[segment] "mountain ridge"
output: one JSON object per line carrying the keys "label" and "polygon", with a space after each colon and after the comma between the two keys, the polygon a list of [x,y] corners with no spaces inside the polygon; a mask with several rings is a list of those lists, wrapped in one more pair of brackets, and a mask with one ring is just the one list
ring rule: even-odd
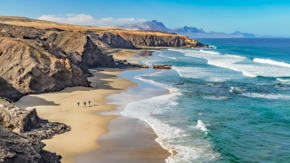
{"label": "mountain ridge", "polygon": [[171,32],[182,35],[186,35],[193,38],[259,38],[264,37],[266,36],[262,36],[255,34],[247,33],[243,33],[239,31],[233,32],[235,33],[228,34],[224,32],[214,32],[216,31],[205,32],[202,28],[190,27],[186,26],[182,27],[179,27],[172,29],[167,28],[162,22],[159,22],[155,20],[151,21],[143,22],[133,24],[129,24],[121,25],[115,27],[127,29],[144,30],[151,30],[167,32]]}

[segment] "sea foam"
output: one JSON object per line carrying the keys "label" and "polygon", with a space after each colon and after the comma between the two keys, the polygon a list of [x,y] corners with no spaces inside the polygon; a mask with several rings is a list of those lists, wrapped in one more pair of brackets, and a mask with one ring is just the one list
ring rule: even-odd
{"label": "sea foam", "polygon": [[279,66],[288,67],[290,68],[290,64],[283,62],[274,61],[269,59],[266,59],[256,58],[252,60],[255,61],[253,62],[268,64],[275,65]]}
{"label": "sea foam", "polygon": [[[163,148],[167,150],[171,153],[170,157],[166,159],[166,163],[186,162],[190,162],[196,160],[205,159],[206,162],[211,160],[219,156],[219,154],[214,152],[209,144],[204,142],[205,140],[200,140],[195,143],[200,143],[196,146],[190,145],[181,145],[177,142],[187,138],[189,135],[185,134],[186,130],[176,127],[170,125],[154,117],[154,115],[163,115],[170,111],[172,106],[176,105],[175,99],[180,94],[176,93],[172,93],[170,94],[164,95],[143,100],[135,102],[129,103],[125,109],[121,114],[128,117],[137,118],[148,123],[152,128],[158,137],[156,140]],[[204,123],[199,119],[195,128],[202,131],[207,133],[209,131]]]}
{"label": "sea foam", "polygon": [[[172,107],[178,105],[176,98],[181,95],[179,89],[170,86],[165,84],[158,83],[152,80],[141,78],[147,76],[155,76],[164,71],[159,71],[155,73],[137,76],[134,78],[141,80],[145,82],[150,83],[163,88],[169,89],[171,93],[165,95],[154,97],[147,99],[129,103],[121,114],[128,117],[137,118],[149,124],[154,131],[158,137],[156,140],[163,148],[167,150],[171,153],[170,157],[166,159],[166,163],[187,162],[191,162],[194,160],[205,160],[202,162],[207,162],[220,156],[220,154],[213,151],[213,149],[206,140],[202,139],[196,140],[195,139],[197,146],[187,145],[182,145],[178,144],[178,141],[183,141],[189,136],[185,134],[186,130],[175,126],[172,126],[154,116],[159,115],[163,115],[171,111]],[[200,130],[207,133],[209,131],[200,119],[196,126],[196,130]]]}
{"label": "sea foam", "polygon": [[[215,51],[197,50],[189,50],[173,49],[169,49],[172,51],[177,51],[185,54],[185,56],[200,58],[204,58],[204,59],[208,60],[208,64],[237,71],[241,72],[244,76],[251,77],[263,76],[266,77],[286,77],[290,76],[290,64],[264,59],[255,59],[253,60],[245,57],[234,55],[227,55],[229,54],[223,55]],[[256,64],[259,63],[261,64]]]}
{"label": "sea foam", "polygon": [[280,99],[289,100],[290,98],[290,96],[281,94],[267,94],[251,93],[242,93],[241,95],[252,98],[260,98],[269,99],[273,99],[275,100]]}

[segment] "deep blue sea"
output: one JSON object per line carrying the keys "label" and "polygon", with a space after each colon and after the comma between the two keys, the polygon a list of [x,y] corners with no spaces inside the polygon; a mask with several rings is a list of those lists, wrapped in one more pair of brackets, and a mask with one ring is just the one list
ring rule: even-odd
{"label": "deep blue sea", "polygon": [[290,39],[197,39],[203,43],[214,47],[214,49],[173,49],[156,51],[150,60],[142,61],[146,64],[172,64],[172,70],[155,70],[151,73],[135,76],[135,79],[171,90],[169,94],[158,96],[129,103],[122,113],[125,116],[134,117],[146,122],[153,128],[158,137],[156,141],[173,154],[166,161],[170,163],[176,162],[181,163],[201,163],[205,162],[220,163],[290,163]]}

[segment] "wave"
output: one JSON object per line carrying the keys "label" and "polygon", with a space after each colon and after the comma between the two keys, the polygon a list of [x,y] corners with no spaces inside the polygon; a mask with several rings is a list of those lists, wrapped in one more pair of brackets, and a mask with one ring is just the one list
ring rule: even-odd
{"label": "wave", "polygon": [[275,65],[279,66],[288,67],[290,68],[290,64],[284,62],[280,62],[268,59],[254,58],[253,61],[259,63],[268,64]]}
{"label": "wave", "polygon": [[283,82],[290,82],[290,79],[283,79],[277,78],[276,80]]}
{"label": "wave", "polygon": [[207,81],[214,82],[223,82],[229,80],[240,78],[243,78],[243,76],[238,74],[229,74],[226,76],[218,69],[212,69],[197,67],[180,67],[172,66],[172,69],[178,72],[180,77],[187,78],[203,79]]}
{"label": "wave", "polygon": [[[129,103],[125,109],[121,114],[127,117],[137,118],[149,124],[154,131],[158,137],[156,140],[163,148],[167,150],[171,153],[170,157],[166,159],[166,163],[186,162],[190,162],[193,160],[206,159],[207,162],[219,156],[218,153],[213,152],[212,148],[206,140],[201,139],[196,143],[203,144],[198,146],[190,145],[181,145],[177,143],[180,141],[190,141],[191,137],[186,134],[186,130],[168,124],[154,117],[154,115],[165,114],[171,110],[172,106],[176,105],[175,99],[180,94],[176,93],[169,94],[155,97],[135,102]],[[194,129],[200,130],[204,132],[209,132],[209,131],[200,119]]]}
{"label": "wave", "polygon": [[[207,162],[219,156],[220,154],[214,152],[212,147],[207,140],[201,139],[196,142],[198,146],[186,145],[182,145],[178,144],[178,141],[192,141],[190,136],[189,138],[187,133],[186,135],[186,130],[168,124],[153,116],[156,115],[164,115],[171,112],[171,108],[179,104],[176,102],[176,98],[181,95],[180,90],[165,84],[158,83],[152,80],[141,78],[147,76],[156,76],[164,71],[160,71],[155,73],[137,76],[135,78],[148,83],[170,90],[170,94],[154,97],[147,99],[129,103],[121,114],[127,117],[137,118],[147,123],[154,131],[158,137],[156,140],[162,147],[170,152],[171,156],[166,159],[166,163],[186,162],[190,162],[193,160],[199,160],[201,159]],[[204,132],[208,132],[205,125],[200,120],[197,123],[196,129],[200,130]]]}
{"label": "wave", "polygon": [[[256,59],[252,59],[240,56],[234,55],[223,55],[217,52],[212,51],[198,50],[187,50],[173,49],[169,49],[172,51],[177,51],[185,54],[185,56],[193,57],[198,58],[203,58],[207,60],[208,60],[208,64],[215,66],[229,69],[240,72],[245,76],[250,77],[254,77],[254,78],[258,76],[267,77],[289,77],[290,75],[290,64],[270,60],[260,59],[254,58]],[[262,64],[255,64],[255,62],[259,62]]]}
{"label": "wave", "polygon": [[240,93],[246,90],[247,89],[243,89],[236,87],[231,87],[230,91],[228,92],[235,93]]}
{"label": "wave", "polygon": [[210,51],[205,51],[201,49],[200,50],[201,52],[213,54],[220,54],[218,52]]}
{"label": "wave", "polygon": [[274,100],[278,99],[282,99],[289,100],[290,98],[290,96],[281,94],[267,94],[251,93],[242,93],[241,95],[252,98],[259,98],[270,99],[274,99]]}
{"label": "wave", "polygon": [[167,58],[175,60],[178,58],[174,57],[164,56],[161,52],[161,54],[158,55],[165,58]]}
{"label": "wave", "polygon": [[171,92],[169,93],[176,93],[176,92],[180,94],[180,90],[179,89],[165,84],[159,83],[149,79],[145,79],[141,77],[144,76],[142,77],[147,76],[155,76],[165,71],[163,70],[161,71],[159,71],[155,73],[142,75],[136,76],[134,78],[145,82],[156,86],[159,87],[167,89]]}
{"label": "wave", "polygon": [[202,98],[213,100],[226,100],[229,98],[226,96],[206,96]]}

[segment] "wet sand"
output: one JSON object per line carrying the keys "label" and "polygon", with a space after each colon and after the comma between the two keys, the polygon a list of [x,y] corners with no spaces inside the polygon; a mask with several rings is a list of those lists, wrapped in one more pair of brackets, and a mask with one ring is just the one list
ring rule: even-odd
{"label": "wet sand", "polygon": [[121,116],[111,121],[108,127],[110,131],[105,135],[100,136],[98,140],[98,144],[100,145],[100,148],[96,149],[78,156],[75,162],[78,163],[127,163],[146,163],[150,162],[155,163],[165,163],[165,159],[170,156],[169,152],[163,149],[155,140],[156,136],[152,129],[144,126],[146,125],[141,123],[138,119],[128,118]]}
{"label": "wet sand", "polygon": [[[25,96],[16,103],[17,107],[30,109],[35,107],[39,116],[50,121],[65,123],[71,127],[71,131],[60,135],[56,135],[51,139],[42,141],[46,144],[45,150],[54,152],[62,156],[62,163],[81,162],[110,162],[111,159],[114,162],[126,161],[127,162],[163,162],[170,154],[159,145],[155,142],[156,136],[151,128],[145,128],[135,119],[120,117],[117,115],[101,115],[97,113],[113,110],[117,107],[112,104],[107,104],[107,96],[120,93],[126,90],[130,87],[136,87],[139,85],[126,79],[116,77],[122,70],[116,69],[105,69],[105,71],[98,72],[94,70],[94,77],[88,78],[94,88],[78,87],[68,88],[60,92],[32,95]],[[99,147],[103,152],[98,155],[91,156],[90,153]],[[83,101],[92,101],[91,106],[84,106]],[[114,132],[107,134],[109,130]],[[82,104],[78,107],[77,102]],[[123,149],[128,149],[125,153]],[[98,139],[102,135],[102,139]],[[116,137],[119,139],[111,139]],[[137,141],[139,139],[145,141]],[[115,153],[112,155],[112,150]],[[109,128],[106,127],[110,124]]]}

